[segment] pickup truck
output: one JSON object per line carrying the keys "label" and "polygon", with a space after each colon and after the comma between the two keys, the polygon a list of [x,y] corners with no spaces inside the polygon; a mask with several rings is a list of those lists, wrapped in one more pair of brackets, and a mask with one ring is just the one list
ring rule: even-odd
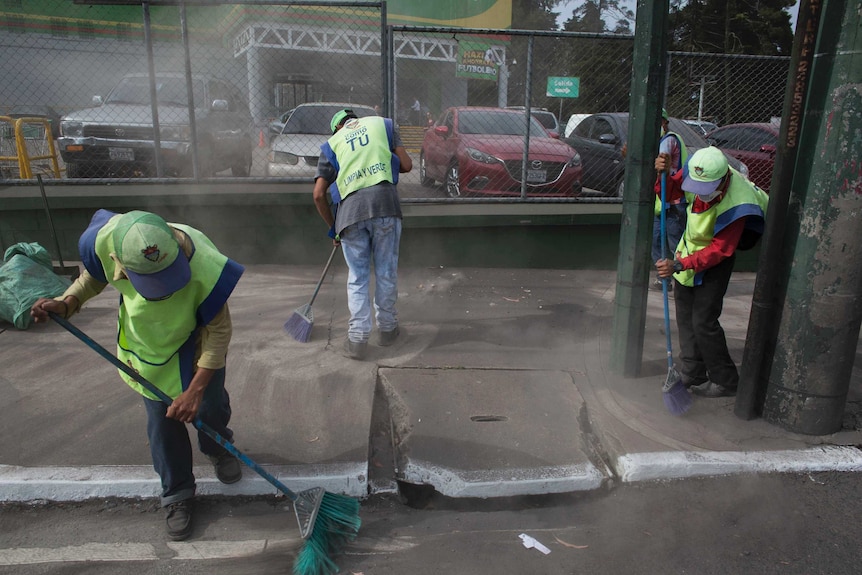
{"label": "pickup truck", "polygon": [[[62,117],[60,124],[61,135],[56,141],[69,178],[107,177],[154,177],[156,145],[150,98],[150,80],[148,74],[131,74],[123,77],[106,98],[93,96],[94,107],[72,112]],[[228,82],[217,78],[197,75],[192,77],[196,134],[200,176],[205,177],[229,168],[234,176],[248,176],[251,171],[253,143],[253,122],[245,96]],[[159,150],[163,176],[189,177],[193,175],[192,143],[185,75],[180,73],[160,73],[155,78],[159,125]]]}

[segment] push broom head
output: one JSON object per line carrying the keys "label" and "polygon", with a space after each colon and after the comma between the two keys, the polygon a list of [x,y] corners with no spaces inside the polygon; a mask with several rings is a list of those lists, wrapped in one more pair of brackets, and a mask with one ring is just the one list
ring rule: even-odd
{"label": "push broom head", "polygon": [[300,493],[295,505],[296,514],[301,527],[301,532],[305,542],[294,563],[293,570],[294,575],[330,575],[340,571],[330,556],[339,552],[346,543],[353,541],[358,533],[361,523],[359,515],[359,502],[355,498],[329,493],[318,487]]}
{"label": "push broom head", "polygon": [[304,343],[309,341],[313,323],[313,312],[311,306],[307,304],[295,310],[284,326],[285,331],[296,340]]}
{"label": "push broom head", "polygon": [[692,405],[693,401],[691,395],[682,382],[682,378],[674,366],[669,368],[667,379],[662,387],[663,402],[671,414],[679,416],[687,412]]}

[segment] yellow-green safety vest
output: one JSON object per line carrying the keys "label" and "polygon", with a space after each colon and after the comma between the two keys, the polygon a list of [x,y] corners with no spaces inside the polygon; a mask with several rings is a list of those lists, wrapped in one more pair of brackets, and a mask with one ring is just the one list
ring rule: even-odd
{"label": "yellow-green safety vest", "polygon": [[341,201],[355,191],[383,182],[397,183],[397,172],[393,164],[397,162],[397,157],[393,153],[385,119],[376,115],[357,119],[349,119],[339,131],[331,137],[322,148],[338,171],[335,183]]}
{"label": "yellow-green safety vest", "polygon": [[[669,137],[675,137],[679,143],[680,149],[680,163],[676,166],[676,170],[680,170],[686,165],[688,158],[688,153],[687,148],[680,136],[674,132],[667,132],[660,140],[660,142]],[[657,193],[654,204],[654,215],[657,216],[661,215],[662,205],[661,196]]]}
{"label": "yellow-green safety vest", "polygon": [[[96,230],[94,241],[88,254],[83,236],[81,246],[82,258],[91,274],[115,287],[121,294],[118,322],[117,357],[174,400],[188,387],[194,373],[197,337],[199,328],[208,323],[222,309],[244,270],[242,266],[222,255],[204,234],[189,226],[173,223],[168,225],[187,234],[193,243],[194,249],[190,258],[191,278],[187,285],[164,300],[150,301],[141,296],[127,279],[113,280],[117,264],[109,255],[114,251],[112,233],[121,214],[115,214]],[[149,399],[159,400],[121,370],[120,376],[134,389]],[[97,217],[101,215],[101,222],[110,212],[101,209],[94,218],[91,228],[98,224]],[[94,266],[92,255],[97,257],[102,270]]]}
{"label": "yellow-green safety vest", "polygon": [[[729,167],[732,174],[730,184],[724,197],[719,203],[700,213],[693,213],[692,209],[696,195],[686,192],[686,198],[688,202],[686,228],[676,250],[682,257],[686,257],[708,246],[716,233],[740,218],[745,218],[745,226],[747,230],[759,234],[763,233],[768,203],[768,195],[734,169]],[[673,274],[677,281],[686,286],[691,287],[701,284],[703,271],[697,273],[691,268]]]}

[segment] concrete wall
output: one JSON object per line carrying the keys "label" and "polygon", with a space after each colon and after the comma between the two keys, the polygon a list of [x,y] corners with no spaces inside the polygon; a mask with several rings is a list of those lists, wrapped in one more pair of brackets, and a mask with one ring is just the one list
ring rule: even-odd
{"label": "concrete wall", "polygon": [[[189,223],[207,233],[225,254],[244,264],[315,265],[324,263],[331,247],[325,227],[314,208],[308,184],[236,183],[166,185],[154,183],[114,185],[53,185],[46,181],[46,192],[64,261],[78,261],[77,240],[97,208],[121,212],[139,208],[156,212],[170,221]],[[401,265],[573,269],[616,269],[621,203],[480,204],[411,202],[404,199],[404,228],[401,250]],[[16,242],[39,242],[56,258],[54,243],[40,190],[36,185],[0,187],[0,247],[4,250]],[[738,258],[737,269],[754,270],[756,251],[750,251]]]}

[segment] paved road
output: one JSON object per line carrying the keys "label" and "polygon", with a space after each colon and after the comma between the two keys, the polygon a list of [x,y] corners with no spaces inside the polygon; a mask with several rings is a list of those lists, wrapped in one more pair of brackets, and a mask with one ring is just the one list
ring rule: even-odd
{"label": "paved road", "polygon": [[[862,551],[858,543],[862,535],[862,484],[856,474],[831,473],[742,476],[613,486],[604,490],[573,495],[493,500],[450,500],[413,491],[407,505],[391,496],[374,497],[363,504],[361,536],[336,559],[344,575],[412,574],[417,575],[461,574],[488,575],[536,573],[613,575],[646,573],[835,575],[859,573]],[[289,572],[299,541],[294,516],[284,502],[268,498],[201,499],[191,540],[180,543],[165,542],[161,512],[153,502],[95,501],[81,504],[0,506],[0,574],[80,574],[260,575]],[[519,534],[528,534],[551,549],[548,555],[523,547]]]}

